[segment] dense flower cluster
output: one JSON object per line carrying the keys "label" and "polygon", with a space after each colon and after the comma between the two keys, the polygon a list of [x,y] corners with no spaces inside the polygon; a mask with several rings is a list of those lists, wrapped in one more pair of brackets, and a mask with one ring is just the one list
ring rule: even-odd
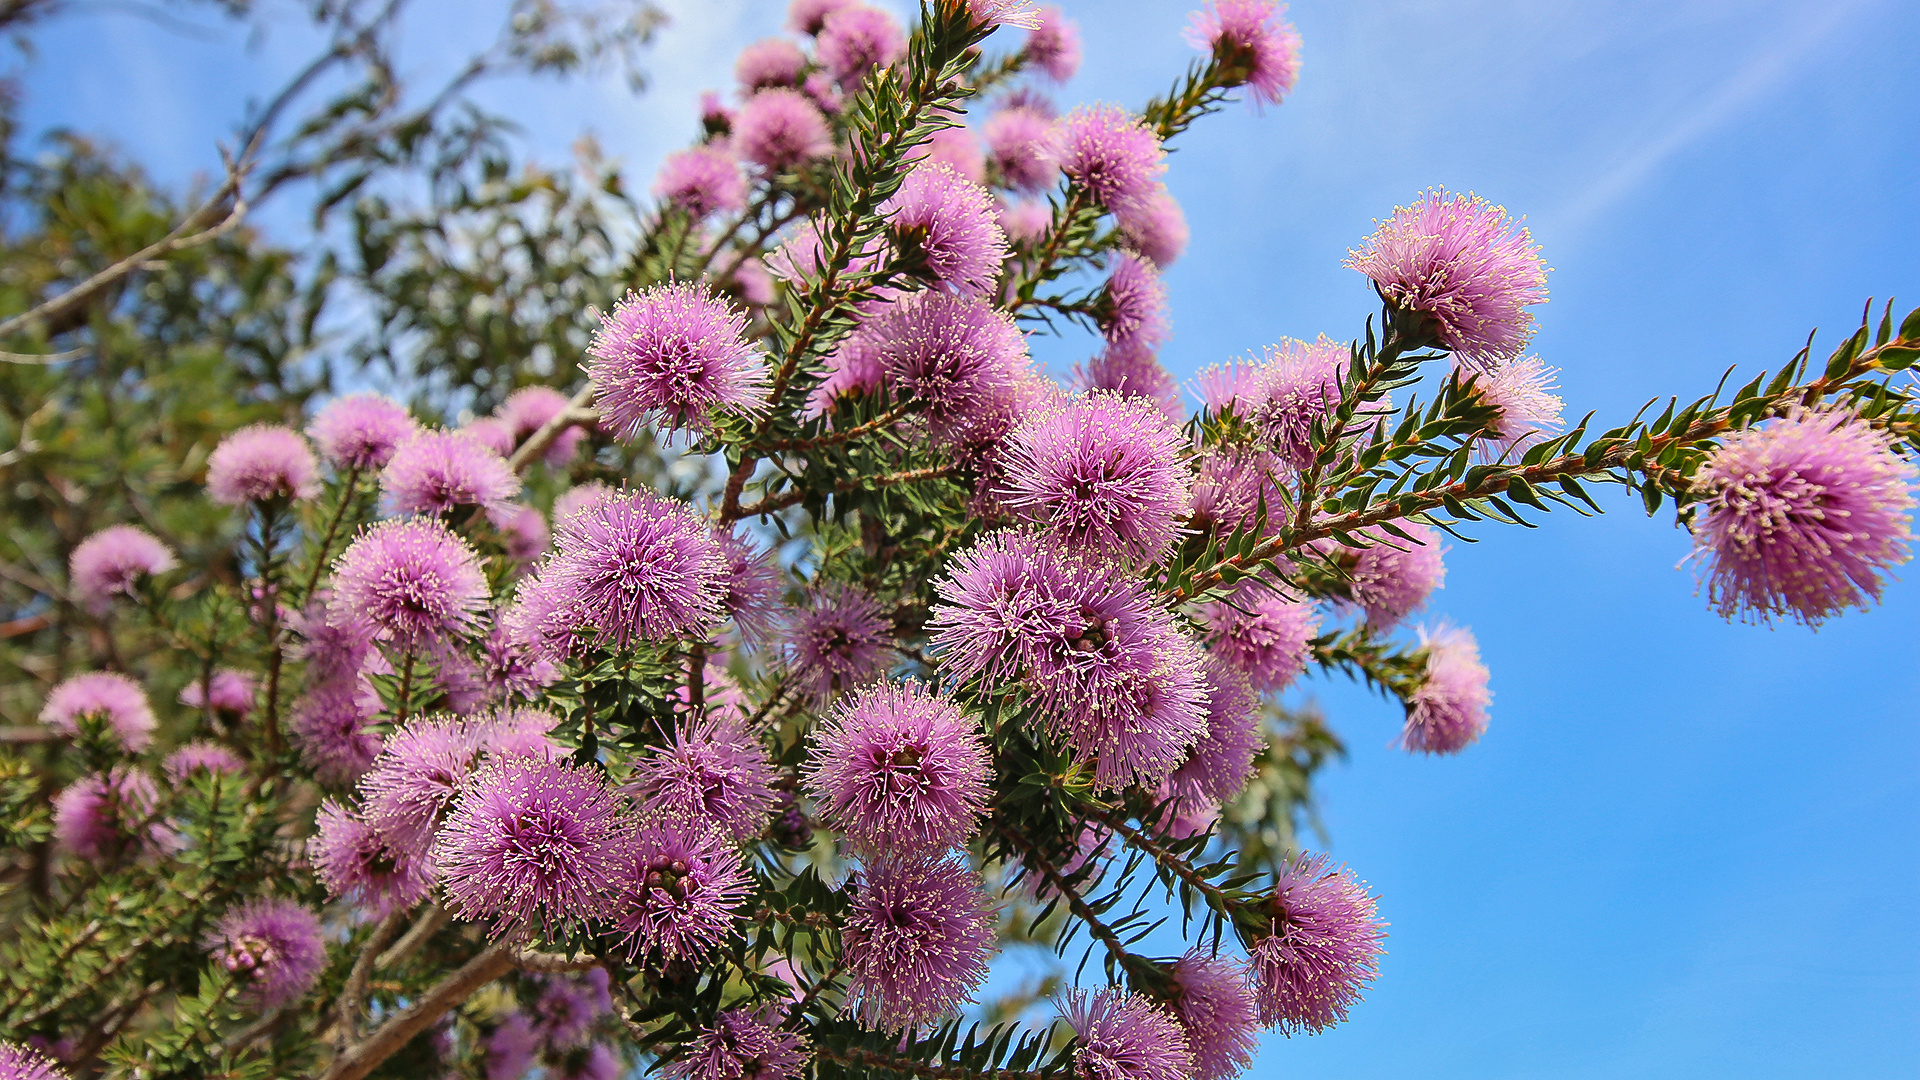
{"label": "dense flower cluster", "polygon": [[[206,456],[205,489],[233,543],[214,551],[163,513],[99,530],[66,550],[68,577],[0,637],[82,628],[90,653],[22,670],[47,682],[0,768],[30,846],[21,881],[77,914],[48,923],[77,991],[6,990],[34,1051],[0,1042],[0,1073],[110,1072],[133,1051],[61,1032],[85,1008],[138,1037],[155,1075],[206,1072],[213,1058],[153,1065],[174,1047],[218,1048],[220,1069],[367,1056],[391,1074],[617,1079],[643,1062],[670,1080],[792,1080],[802,1075],[1069,1075],[1086,1080],[1227,1080],[1250,1070],[1261,1029],[1313,1034],[1345,1019],[1378,975],[1386,925],[1364,883],[1323,855],[1288,854],[1314,769],[1343,736],[1279,696],[1318,672],[1355,676],[1404,706],[1399,749],[1456,755],[1487,736],[1492,678],[1471,632],[1444,620],[1408,627],[1445,581],[1443,535],[1583,495],[1575,480],[1620,480],[1679,505],[1722,612],[1816,622],[1877,596],[1911,544],[1913,395],[1885,379],[1920,347],[1860,343],[1821,378],[1575,447],[1547,364],[1523,355],[1547,274],[1526,230],[1485,200],[1429,191],[1350,254],[1390,309],[1357,340],[1286,339],[1196,375],[1183,401],[1165,271],[1189,242],[1163,144],[1236,90],[1258,107],[1280,104],[1299,79],[1301,41],[1277,0],[1208,0],[1192,15],[1190,76],[1142,111],[1051,100],[1082,62],[1078,31],[1056,9],[1018,0],[937,0],[914,28],[867,0],[793,0],[785,34],[751,44],[700,107],[700,138],[662,163],[639,237],[612,280],[540,296],[621,296],[588,342],[563,319],[524,367],[475,373],[468,398],[428,415],[371,392],[327,401],[305,424],[233,430]],[[958,1045],[945,1023],[978,1000],[999,946],[1058,926],[1061,956],[1084,943],[1090,960],[1054,993],[1064,1026]],[[1163,900],[1199,925],[1177,959],[1135,952]],[[1085,330],[1070,378],[1037,362],[1029,334]]]}

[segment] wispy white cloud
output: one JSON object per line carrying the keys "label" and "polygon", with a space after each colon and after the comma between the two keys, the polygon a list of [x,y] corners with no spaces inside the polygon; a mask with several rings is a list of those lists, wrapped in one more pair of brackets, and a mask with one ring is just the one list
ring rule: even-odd
{"label": "wispy white cloud", "polygon": [[1792,80],[1815,56],[1836,31],[1863,9],[1873,6],[1875,0],[1852,0],[1811,5],[1805,18],[1769,37],[1769,43],[1732,70],[1710,91],[1651,138],[1621,150],[1588,185],[1577,191],[1565,205],[1540,216],[1550,218],[1562,235],[1581,231],[1656,175],[1663,165],[1738,117],[1741,112]]}

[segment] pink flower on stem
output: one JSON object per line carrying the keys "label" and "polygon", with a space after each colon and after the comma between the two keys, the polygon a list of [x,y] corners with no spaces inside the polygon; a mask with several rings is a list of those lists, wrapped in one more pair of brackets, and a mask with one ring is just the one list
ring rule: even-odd
{"label": "pink flower on stem", "polygon": [[318,464],[307,442],[299,434],[284,426],[257,424],[233,432],[224,438],[207,459],[207,484],[209,497],[218,504],[237,505],[282,498],[307,499],[319,493]]}
{"label": "pink flower on stem", "polygon": [[75,547],[70,558],[70,582],[75,600],[95,615],[106,615],[115,597],[133,595],[141,578],[166,572],[178,565],[172,550],[151,534],[134,526],[113,525],[92,534]]}
{"label": "pink flower on stem", "polygon": [[1194,15],[1188,34],[1189,42],[1212,53],[1226,85],[1246,86],[1253,101],[1257,104],[1278,104],[1293,87],[1298,74],[1301,39],[1295,28],[1281,17],[1286,7],[1275,0],[1215,0]]}

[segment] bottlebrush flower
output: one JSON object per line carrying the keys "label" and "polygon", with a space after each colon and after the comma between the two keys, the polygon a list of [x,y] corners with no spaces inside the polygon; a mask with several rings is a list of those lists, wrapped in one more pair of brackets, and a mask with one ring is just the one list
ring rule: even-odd
{"label": "bottlebrush flower", "polygon": [[484,416],[475,418],[458,429],[458,433],[471,438],[504,460],[510,457],[514,451],[516,440],[506,421],[496,416]]}
{"label": "bottlebrush flower", "polygon": [[803,770],[805,791],[816,802],[825,821],[867,851],[901,855],[934,854],[961,842],[977,831],[990,791],[992,765],[981,727],[945,698],[933,694],[917,682],[875,684],[841,700],[813,736],[813,746]]}
{"label": "bottlebrush flower", "polygon": [[746,841],[763,833],[776,798],[771,787],[776,777],[764,745],[732,717],[712,715],[683,724],[670,746],[653,746],[635,763],[625,788],[641,806],[676,817],[708,822],[728,837]]}
{"label": "bottlebrush flower", "polygon": [[1915,466],[1895,452],[1893,434],[1873,428],[1846,409],[1796,409],[1761,426],[1728,434],[1691,478],[1700,509],[1694,519],[1695,554],[1706,557],[1709,598],[1726,618],[1739,613],[1762,622],[1787,614],[1811,625],[1879,596],[1882,572],[1908,560]]}
{"label": "bottlebrush flower", "polygon": [[1410,207],[1401,207],[1345,260],[1345,265],[1369,276],[1384,299],[1396,309],[1425,314],[1432,337],[1470,366],[1483,367],[1519,356],[1534,332],[1534,319],[1525,307],[1547,301],[1546,270],[1527,230],[1509,219],[1505,209],[1474,196],[1450,196],[1438,189],[1428,191]]}
{"label": "bottlebrush flower", "polygon": [[730,134],[736,115],[735,110],[726,105],[721,95],[715,91],[709,90],[702,92],[699,101],[701,122],[705,137],[711,140],[715,137],[725,138]]}
{"label": "bottlebrush flower", "polygon": [[973,130],[963,125],[941,128],[933,132],[926,142],[908,151],[904,159],[910,164],[922,162],[945,166],[972,185],[982,185],[985,180],[985,157]]}
{"label": "bottlebrush flower", "polygon": [[642,822],[629,840],[620,865],[617,896],[609,914],[615,925],[627,933],[629,959],[697,962],[726,938],[739,915],[739,908],[754,886],[742,865],[740,853],[704,821],[669,817]]}
{"label": "bottlebrush flower", "polygon": [[992,198],[985,190],[942,163],[925,163],[911,169],[892,197],[880,205],[899,262],[911,273],[925,278],[946,289],[982,297],[992,290],[1007,254],[1006,240],[997,223]]}
{"label": "bottlebrush flower", "polygon": [[845,1005],[866,1028],[891,1032],[924,1025],[946,1015],[968,999],[984,979],[995,939],[993,919],[977,873],[956,856],[937,859],[885,859],[869,865],[861,876],[842,928],[843,956],[850,978]]}
{"label": "bottlebrush flower", "polygon": [[764,409],[764,356],[745,339],[746,315],[725,301],[708,295],[695,283],[669,283],[627,295],[606,318],[590,346],[588,370],[606,427],[618,438],[634,441],[652,424],[705,430],[720,409],[755,415]]}
{"label": "bottlebrush flower", "polygon": [[229,748],[210,742],[198,741],[179,747],[165,758],[162,765],[163,771],[176,786],[187,783],[195,772],[204,771],[210,774],[240,774],[246,770],[245,762]]}
{"label": "bottlebrush flower", "polygon": [[552,521],[556,524],[563,522],[582,510],[605,501],[618,494],[617,490],[598,480],[576,485],[560,493],[554,500],[552,511]]}
{"label": "bottlebrush flower", "polygon": [[740,262],[735,268],[728,284],[729,290],[748,304],[764,307],[773,303],[776,297],[774,280],[761,259],[749,258]]}
{"label": "bottlebrush flower", "polygon": [[543,980],[540,993],[533,1008],[534,1029],[541,1041],[554,1050],[566,1050],[584,1045],[590,1038],[594,1024],[612,1011],[613,1005],[610,993],[610,980],[606,969],[595,967],[575,976],[552,976]]}
{"label": "bottlebrush flower", "polygon": [[713,538],[727,560],[726,592],[721,604],[747,642],[763,642],[771,634],[782,609],[785,584],[783,571],[772,559],[770,553],[758,550],[752,543],[730,531],[714,529]]}
{"label": "bottlebrush flower", "polygon": [[502,456],[464,431],[422,430],[400,446],[381,473],[382,503],[386,514],[441,514],[460,506],[476,506],[491,510],[502,509],[521,489],[521,481]]}
{"label": "bottlebrush flower", "polygon": [[1195,1060],[1182,1027],[1166,1010],[1143,997],[1108,987],[1091,992],[1069,991],[1060,1004],[1062,1013],[1081,1043],[1074,1055],[1078,1074],[1088,1080],[1191,1080],[1195,1074]]}
{"label": "bottlebrush flower", "polygon": [[576,513],[558,525],[555,554],[541,568],[543,586],[554,591],[563,623],[585,634],[592,645],[624,649],[638,641],[657,641],[703,632],[724,616],[720,605],[729,581],[727,558],[713,538],[705,520],[684,503],[639,490],[616,495]]}
{"label": "bottlebrush flower", "polygon": [[[1236,406],[1235,413],[1250,417],[1280,458],[1296,469],[1310,468],[1318,452],[1310,437],[1314,423],[1327,421],[1340,403],[1344,374],[1352,356],[1349,347],[1322,337],[1312,343],[1291,339],[1266,349],[1266,356],[1255,377],[1259,385],[1253,391],[1249,402],[1257,402],[1249,415]],[[1355,415],[1355,427],[1368,427],[1374,422],[1371,415]],[[1371,413],[1384,406],[1377,405],[1361,413]]]}
{"label": "bottlebrush flower", "polygon": [[1254,757],[1266,745],[1259,711],[1259,702],[1245,677],[1222,661],[1217,655],[1210,654],[1203,662],[1203,672],[1208,684],[1206,728],[1185,761],[1166,778],[1170,793],[1192,804],[1220,805],[1240,795],[1254,771]]}
{"label": "bottlebrush flower", "polygon": [[1255,1001],[1244,971],[1238,965],[1194,951],[1187,952],[1173,965],[1172,974],[1178,993],[1168,1006],[1183,1030],[1194,1056],[1194,1080],[1226,1080],[1243,1072],[1252,1063],[1257,1044],[1258,1027]]}
{"label": "bottlebrush flower", "polygon": [[[1208,412],[1217,415],[1230,408],[1240,419],[1253,420],[1267,403],[1271,384],[1265,362],[1237,359],[1222,365],[1210,365],[1198,372],[1191,384],[1191,388]],[[1270,354],[1281,350],[1277,345],[1269,350]]]}
{"label": "bottlebrush flower", "polygon": [[87,861],[105,858],[136,837],[136,830],[146,827],[138,837],[142,848],[156,850],[169,846],[174,836],[165,826],[150,822],[159,804],[159,793],[152,779],[144,770],[119,764],[107,772],[84,776],[65,787],[53,799],[53,835],[58,846]]}
{"label": "bottlebrush flower", "polygon": [[1409,538],[1403,539],[1374,526],[1359,533],[1369,541],[1369,546],[1359,551],[1349,577],[1352,599],[1366,611],[1368,622],[1385,631],[1425,604],[1431,593],[1444,585],[1443,549],[1438,533],[1428,525],[1402,520],[1395,526]]}
{"label": "bottlebrush flower", "polygon": [[889,67],[905,55],[907,42],[905,32],[890,13],[861,3],[841,8],[826,16],[816,42],[816,60],[843,90],[853,91],[872,69]]}
{"label": "bottlebrush flower", "polygon": [[550,541],[550,533],[546,519],[536,507],[514,504],[488,514],[489,519],[499,532],[499,539],[503,552],[508,559],[518,563],[529,563],[541,556],[546,550]]}
{"label": "bottlebrush flower", "polygon": [[1040,14],[1034,9],[1032,0],[966,0],[967,10],[977,26],[1008,26],[1031,30],[1037,29],[1040,23]]}
{"label": "bottlebrush flower", "polygon": [[1075,367],[1076,389],[1109,391],[1119,396],[1148,402],[1173,424],[1184,422],[1185,413],[1171,375],[1152,352],[1136,343],[1111,346],[1088,363],[1085,368]]}
{"label": "bottlebrush flower", "polygon": [[270,1011],[305,995],[327,963],[319,918],[310,909],[293,901],[270,897],[253,899],[224,913],[204,943],[212,958],[245,986],[241,998],[262,1012]]}
{"label": "bottlebrush flower", "polygon": [[127,751],[138,754],[149,745],[156,720],[143,689],[127,676],[113,672],[93,672],[70,677],[54,687],[48,696],[39,715],[39,722],[69,738],[78,736],[81,717],[94,717],[104,721]]}
{"label": "bottlebrush flower", "polygon": [[1043,525],[1069,545],[1113,558],[1149,561],[1163,553],[1179,533],[1179,521],[1190,509],[1191,476],[1183,459],[1185,439],[1152,402],[1094,390],[1073,399],[1063,407],[1034,416],[1011,433],[1002,454],[1006,475],[999,493],[1004,502],[1026,520]]}
{"label": "bottlebrush flower", "polygon": [[1071,568],[1053,541],[1025,531],[1011,530],[990,534],[951,560],[947,577],[934,585],[942,602],[934,606],[929,627],[936,632],[932,646],[943,670],[961,683],[981,676],[991,683],[1018,677],[1027,670],[1041,643],[1072,613],[1073,601],[1065,584]]}
{"label": "bottlebrush flower", "polygon": [[1054,119],[1038,110],[1016,107],[1001,110],[988,119],[983,129],[991,157],[1002,181],[1013,189],[1030,193],[1046,190],[1054,185],[1059,175],[1057,135]]}
{"label": "bottlebrush flower", "polygon": [[947,579],[935,585],[942,602],[934,607],[930,623],[941,668],[956,680],[1017,678],[1026,684],[1054,736],[1095,761],[1098,784],[1110,788],[1157,781],[1179,765],[1205,729],[1207,685],[1200,669],[1202,653],[1144,587],[1108,562],[1070,557],[1055,542],[1011,531],[993,535],[956,559]]}
{"label": "bottlebrush flower", "polygon": [[1181,206],[1163,183],[1159,183],[1147,200],[1129,206],[1120,223],[1125,240],[1131,247],[1163,270],[1182,255],[1190,238],[1190,231]]}
{"label": "bottlebrush flower", "polygon": [[1489,671],[1480,660],[1477,643],[1469,630],[1443,623],[1433,629],[1420,631],[1420,638],[1427,655],[1423,682],[1409,703],[1406,724],[1397,743],[1404,749],[1432,754],[1456,754],[1478,740],[1487,727],[1491,694],[1488,688]]}
{"label": "bottlebrush flower", "polygon": [[1101,302],[1100,328],[1110,346],[1130,346],[1149,353],[1157,351],[1169,337],[1166,289],[1155,269],[1140,257],[1125,253],[1115,256]]}
{"label": "bottlebrush flower", "polygon": [[973,297],[930,292],[905,297],[887,306],[858,333],[884,379],[922,404],[920,413],[934,437],[944,439],[966,428],[983,415],[1006,409],[1014,398],[1016,382],[1029,365],[1026,338],[1007,313]]}
{"label": "bottlebrush flower", "polygon": [[793,31],[811,36],[817,35],[821,30],[827,18],[837,11],[860,4],[862,0],[792,0],[789,9],[787,27]]}
{"label": "bottlebrush flower", "polygon": [[1535,357],[1494,365],[1477,383],[1479,400],[1498,411],[1487,438],[1500,451],[1499,455],[1483,453],[1487,457],[1513,455],[1557,432],[1562,425],[1563,400],[1553,393],[1556,370]]}
{"label": "bottlebrush flower", "polygon": [[1013,242],[1031,243],[1046,235],[1052,224],[1052,211],[1046,203],[1035,201],[1024,201],[1005,207],[1001,212],[999,218],[1002,229]]}
{"label": "bottlebrush flower", "polygon": [[1139,119],[1117,105],[1080,106],[1061,121],[1059,162],[1063,171],[1110,211],[1145,203],[1155,195],[1157,181],[1165,169],[1165,152],[1157,136]]}
{"label": "bottlebrush flower", "polygon": [[1286,1034],[1319,1032],[1341,1021],[1378,973],[1385,923],[1378,919],[1376,900],[1345,868],[1330,871],[1326,855],[1303,855],[1278,871],[1272,905],[1274,916],[1269,932],[1254,948],[1250,957],[1263,1026],[1279,1026]]}
{"label": "bottlebrush flower", "polygon": [[493,629],[481,641],[476,675],[490,701],[533,700],[558,678],[559,670],[551,656],[542,648],[519,637],[508,628],[501,613],[497,612]]}
{"label": "bottlebrush flower", "polygon": [[819,704],[824,704],[836,693],[850,690],[879,676],[891,662],[895,638],[891,620],[882,614],[877,601],[863,590],[833,582],[811,588],[802,606],[790,612],[782,633],[782,652],[792,676],[794,688]]}
{"label": "bottlebrush flower", "polygon": [[472,778],[437,837],[433,858],[443,881],[449,908],[469,922],[492,917],[495,937],[513,925],[541,924],[549,931],[601,914],[621,872],[619,856],[626,825],[617,800],[592,768],[529,758],[511,758],[485,764]]}
{"label": "bottlebrush flower", "polygon": [[367,819],[383,832],[410,846],[426,848],[437,825],[473,770],[482,749],[480,730],[462,718],[415,719],[387,737],[381,752],[361,782]]}
{"label": "bottlebrush flower", "polygon": [[408,845],[383,832],[357,814],[330,799],[322,803],[316,818],[316,834],[308,841],[307,853],[315,874],[330,896],[344,899],[374,918],[383,918],[392,913],[407,910],[426,898],[436,876],[427,850]]}
{"label": "bottlebrush flower", "polygon": [[430,637],[462,635],[471,629],[491,595],[473,548],[435,518],[381,522],[363,531],[335,562],[328,618],[339,623],[362,617],[373,624],[379,637],[408,648]]}
{"label": "bottlebrush flower", "polygon": [[397,448],[417,431],[417,424],[405,406],[382,395],[371,393],[358,393],[336,399],[320,411],[307,427],[307,434],[319,448],[322,457],[339,469],[372,470],[383,468],[390,460]]}
{"label": "bottlebrush flower", "polygon": [[6,1041],[0,1041],[0,1078],[7,1080],[69,1080],[69,1075],[52,1061],[34,1049]]}
{"label": "bottlebrush flower", "polygon": [[781,38],[767,38],[744,47],[736,59],[734,67],[735,76],[745,91],[749,93],[771,87],[790,87],[798,84],[800,76],[808,61],[804,53],[791,41]]}
{"label": "bottlebrush flower", "polygon": [[209,497],[218,504],[237,505],[286,497],[308,499],[319,493],[318,465],[306,441],[297,433],[283,426],[255,424],[228,434],[207,459],[207,485]]}
{"label": "bottlebrush flower", "polygon": [[178,564],[170,548],[151,534],[134,526],[113,525],[92,534],[75,547],[70,557],[69,580],[74,600],[96,615],[106,615],[116,595],[134,595],[141,577],[166,573]]}
{"label": "bottlebrush flower", "polygon": [[1065,18],[1058,8],[1049,6],[1039,9],[1037,23],[1031,30],[1022,51],[1028,62],[1043,72],[1056,83],[1068,82],[1077,71],[1082,58],[1077,25]]}
{"label": "bottlebrush flower", "polygon": [[831,154],[833,147],[831,131],[819,108],[804,95],[795,90],[776,88],[760,91],[746,100],[733,121],[732,145],[742,158],[771,172],[790,170]]}
{"label": "bottlebrush flower", "polygon": [[1224,85],[1246,86],[1255,104],[1278,104],[1294,85],[1297,78],[1301,40],[1295,28],[1281,17],[1286,7],[1275,0],[1217,0],[1193,15],[1187,39],[1197,47],[1210,51],[1219,63]]}
{"label": "bottlebrush flower", "polygon": [[1203,452],[1198,459],[1192,494],[1192,510],[1187,523],[1196,533],[1223,537],[1237,530],[1255,528],[1264,505],[1266,517],[1263,532],[1285,515],[1287,503],[1277,478],[1283,467],[1272,453],[1247,447],[1221,446]]}
{"label": "bottlebrush flower", "polygon": [[757,1010],[738,1008],[721,1012],[679,1055],[662,1066],[661,1075],[668,1080],[795,1080],[812,1056],[804,1036],[782,1030],[784,1011],[777,1004]]}
{"label": "bottlebrush flower", "polygon": [[1229,601],[1215,601],[1204,606],[1203,616],[1210,629],[1207,640],[1214,654],[1247,677],[1255,691],[1267,694],[1283,690],[1304,672],[1311,652],[1310,641],[1318,631],[1319,622],[1312,603],[1290,598],[1251,579],[1237,589]]}
{"label": "bottlebrush flower", "polygon": [[485,1080],[522,1080],[535,1064],[540,1047],[540,1041],[526,1015],[516,1010],[507,1013],[486,1037],[483,1073]]}
{"label": "bottlebrush flower", "polygon": [[498,757],[522,757],[553,758],[563,753],[562,748],[552,740],[549,733],[559,724],[559,718],[546,710],[534,708],[511,707],[500,709],[493,717],[477,725],[477,736],[486,753]]}
{"label": "bottlebrush flower", "polygon": [[653,194],[659,200],[679,207],[695,219],[702,219],[716,213],[736,213],[745,207],[746,189],[738,159],[725,147],[706,144],[675,152],[665,159],[652,187]]}
{"label": "bottlebrush flower", "polygon": [[259,690],[259,678],[251,673],[224,668],[216,670],[206,684],[197,678],[182,689],[178,697],[180,704],[197,709],[207,707],[210,701],[213,711],[241,719],[252,712]]}
{"label": "bottlebrush flower", "polygon": [[382,704],[377,693],[368,681],[356,676],[316,684],[297,702],[291,714],[289,728],[294,743],[300,748],[302,760],[322,783],[344,785],[356,781],[372,763],[381,748],[381,738],[367,727],[381,712]]}
{"label": "bottlebrush flower", "polygon": [[[536,385],[516,389],[502,404],[497,414],[509,432],[514,447],[523,443],[551,421],[564,415],[573,405],[568,396],[550,387]],[[564,466],[573,460],[586,433],[580,425],[573,425],[561,430],[544,452],[543,461],[552,466]]]}

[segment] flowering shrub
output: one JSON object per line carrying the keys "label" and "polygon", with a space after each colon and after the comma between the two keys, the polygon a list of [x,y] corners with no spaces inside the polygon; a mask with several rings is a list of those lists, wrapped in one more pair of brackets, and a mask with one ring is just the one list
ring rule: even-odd
{"label": "flowering shrub", "polygon": [[[1064,83],[1080,61],[1072,24],[1019,0],[928,0],[912,28],[857,0],[795,0],[788,37],[743,52],[736,103],[708,102],[701,143],[667,159],[632,286],[578,351],[579,385],[524,387],[452,430],[374,393],[337,397],[303,426],[238,426],[197,467],[209,502],[232,509],[236,544],[196,555],[122,522],[72,544],[66,594],[106,642],[140,641],[170,657],[144,686],[107,659],[52,686],[28,750],[0,753],[0,843],[33,880],[0,947],[0,1075],[325,1076],[611,1077],[644,1063],[684,1080],[857,1076],[1224,1080],[1248,1068],[1260,1029],[1312,1034],[1347,1019],[1376,977],[1386,931],[1378,900],[1349,868],[1260,838],[1291,835],[1292,803],[1248,794],[1282,789],[1314,735],[1270,700],[1312,669],[1349,672],[1404,705],[1406,751],[1456,755],[1489,729],[1489,673],[1465,627],[1416,619],[1444,578],[1444,535],[1564,508],[1599,510],[1599,488],[1617,485],[1691,528],[1709,602],[1731,617],[1819,622],[1873,599],[1908,553],[1916,411],[1894,376],[1920,357],[1920,314],[1865,322],[1821,365],[1803,351],[1774,374],[1605,429],[1564,422],[1549,367],[1525,354],[1547,273],[1525,229],[1488,201],[1430,190],[1387,218],[1347,261],[1378,290],[1381,312],[1350,341],[1289,341],[1202,374],[1193,416],[1157,356],[1168,326],[1160,269],[1180,254],[1187,226],[1161,181],[1166,142],[1235,95],[1277,106],[1296,82],[1300,40],[1273,0],[1214,0],[1190,24],[1200,56],[1170,94],[1136,111],[1103,102],[1059,114],[1033,75]],[[1052,1024],[964,1026],[1001,941],[1036,939],[1100,958],[1055,996]],[[1059,319],[1099,331],[1105,348],[1064,388],[1033,367],[1025,337]],[[1137,951],[1162,888],[1180,904],[1188,952],[1166,958]],[[711,466],[637,474],[625,444]]]}

